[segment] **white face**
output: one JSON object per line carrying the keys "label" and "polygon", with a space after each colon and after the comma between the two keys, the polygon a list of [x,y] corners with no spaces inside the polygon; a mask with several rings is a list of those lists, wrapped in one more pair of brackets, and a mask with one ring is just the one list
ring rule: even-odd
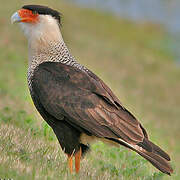
{"label": "white face", "polygon": [[[51,47],[55,44],[64,44],[61,34],[60,29],[58,22],[58,20],[53,17],[49,14],[50,15],[37,14],[39,13],[28,9],[26,9],[22,8],[13,14],[11,18],[11,22],[14,23],[18,23],[20,26],[23,32],[28,40],[29,63],[30,64],[31,64],[34,57],[36,56],[36,57],[40,55],[42,57],[44,54],[47,57],[48,50],[51,50]],[[37,59],[40,61],[44,61],[45,60],[41,58]],[[44,7],[37,6],[38,8],[42,8],[43,9]]]}
{"label": "white face", "polygon": [[29,42],[34,42],[34,41],[38,42],[39,41],[43,42],[54,41],[62,41],[62,37],[61,34],[57,20],[52,17],[53,16],[47,15],[39,15],[38,18],[38,22],[34,23],[21,22],[19,23],[21,28],[23,32],[27,38]]}

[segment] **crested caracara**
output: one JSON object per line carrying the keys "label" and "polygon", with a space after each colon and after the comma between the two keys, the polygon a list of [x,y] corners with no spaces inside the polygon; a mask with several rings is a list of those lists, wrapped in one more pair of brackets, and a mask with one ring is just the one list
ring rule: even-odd
{"label": "crested caracara", "polygon": [[29,56],[28,81],[29,90],[35,106],[43,118],[52,128],[60,144],[62,149],[68,155],[68,165],[72,173],[72,159],[75,155],[75,170],[79,173],[81,156],[89,149],[89,144],[96,139],[113,144],[122,145],[136,152],[150,162],[162,172],[170,175],[173,171],[168,162],[170,159],[169,155],[156,145],[152,143],[149,139],[146,131],[137,119],[125,108],[107,85],[91,71],[76,61],[70,53],[63,40],[60,29],[61,20],[61,16],[59,12],[45,6],[35,5],[26,5],[12,15],[11,19],[12,23],[18,22],[28,40]]}

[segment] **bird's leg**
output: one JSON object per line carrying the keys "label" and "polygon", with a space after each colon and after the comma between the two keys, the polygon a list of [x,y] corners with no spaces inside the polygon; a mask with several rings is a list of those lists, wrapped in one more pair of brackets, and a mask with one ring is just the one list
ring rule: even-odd
{"label": "bird's leg", "polygon": [[71,174],[73,171],[73,152],[70,156],[70,154],[68,154],[68,164],[70,171]]}
{"label": "bird's leg", "polygon": [[79,150],[75,155],[75,165],[76,173],[79,173],[80,167],[80,163],[82,152],[81,146]]}

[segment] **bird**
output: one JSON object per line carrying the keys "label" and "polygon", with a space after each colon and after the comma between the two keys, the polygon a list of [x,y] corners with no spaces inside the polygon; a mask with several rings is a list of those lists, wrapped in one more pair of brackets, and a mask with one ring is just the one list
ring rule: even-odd
{"label": "bird", "polygon": [[92,143],[98,140],[113,146],[123,146],[134,151],[147,160],[154,166],[162,172],[169,175],[174,172],[169,162],[171,157],[158,146],[151,142],[145,129],[135,116],[126,109],[118,98],[106,84],[96,75],[90,70],[78,62],[71,54],[63,39],[61,31],[62,17],[60,12],[47,6],[39,5],[24,5],[11,16],[11,22],[19,24],[24,34],[28,41],[28,69],[27,78],[29,90],[35,107],[42,117],[53,130],[63,151],[67,156],[67,162],[70,173],[73,173],[73,158],[75,158],[75,172],[79,174],[80,168],[80,163],[82,158],[89,150]]}

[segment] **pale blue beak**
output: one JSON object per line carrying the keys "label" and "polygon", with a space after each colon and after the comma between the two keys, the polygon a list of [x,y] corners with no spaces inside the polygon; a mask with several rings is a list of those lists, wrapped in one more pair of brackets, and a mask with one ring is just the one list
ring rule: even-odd
{"label": "pale blue beak", "polygon": [[12,24],[16,23],[21,22],[22,19],[21,18],[18,13],[19,12],[15,12],[11,17],[11,22]]}

